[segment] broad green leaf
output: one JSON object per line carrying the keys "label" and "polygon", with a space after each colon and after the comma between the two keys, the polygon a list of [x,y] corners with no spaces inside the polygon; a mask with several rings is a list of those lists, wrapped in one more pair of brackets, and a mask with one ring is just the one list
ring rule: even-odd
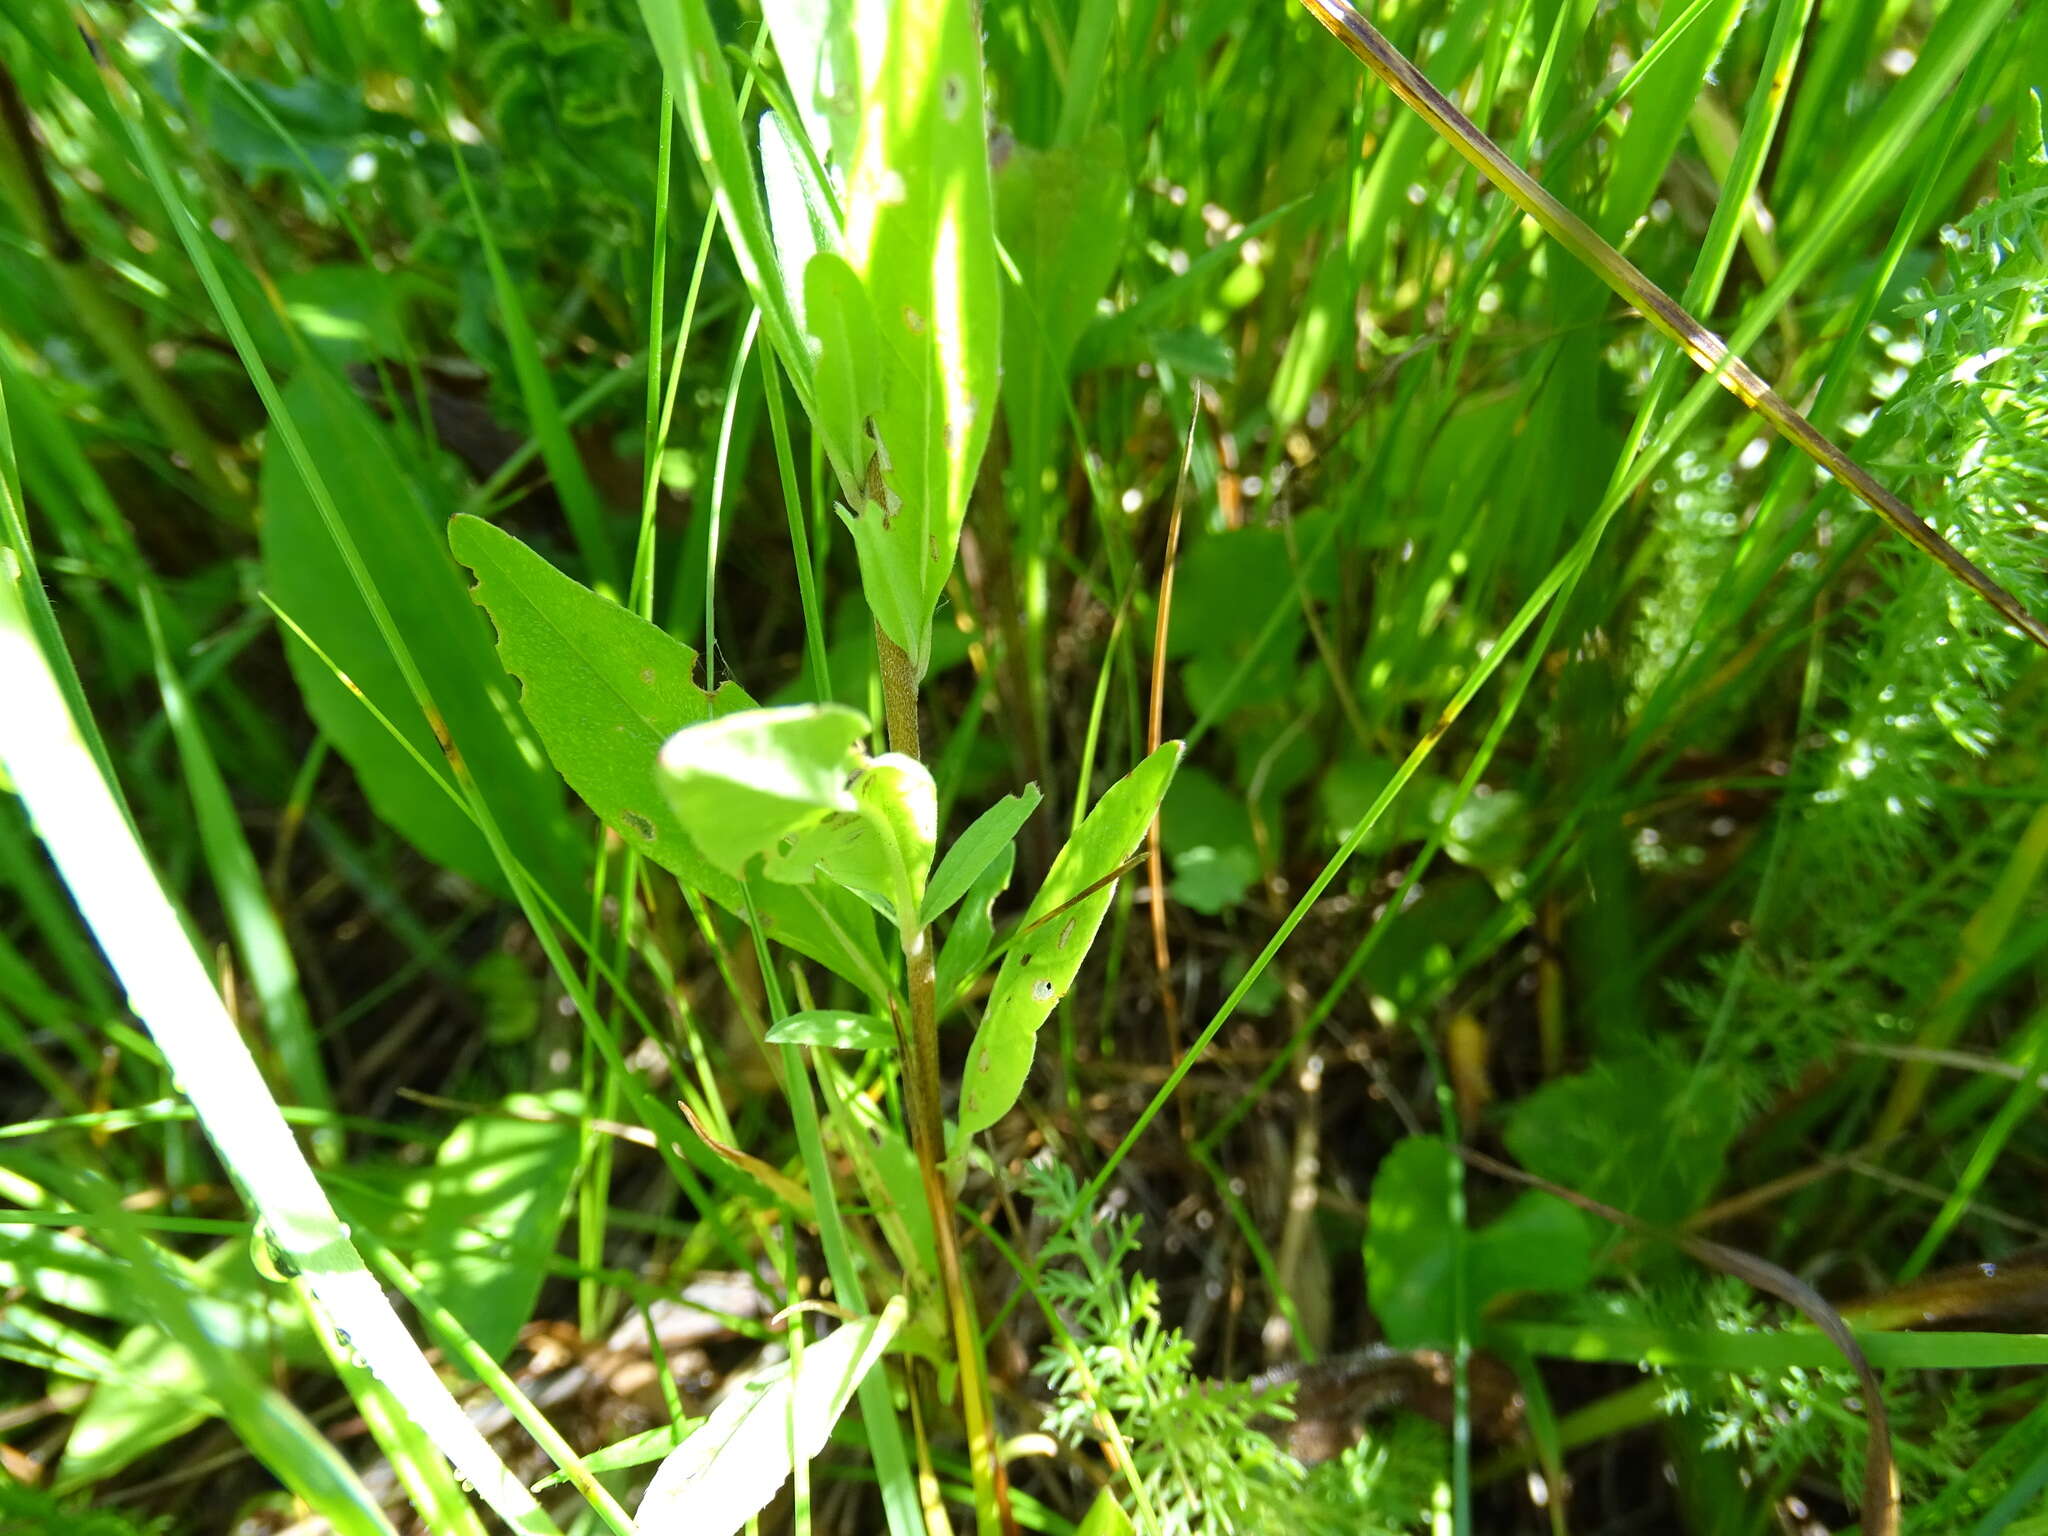
{"label": "broad green leaf", "polygon": [[[732,682],[710,695],[695,685],[696,651],[612,601],[575,582],[511,536],[478,518],[459,517],[450,525],[450,545],[478,579],[474,595],[497,626],[502,669],[522,681],[521,704],[555,767],[584,802],[627,843],[730,912],[745,913],[740,884],[698,850],[657,785],[656,765],[663,743],[683,727],[752,706],[752,700]],[[861,951],[850,955],[805,896],[764,882],[753,893],[767,935],[857,980],[877,964],[872,925],[858,902],[828,889],[815,896]]]}
{"label": "broad green leaf", "polygon": [[1056,858],[1043,886],[1027,911],[994,986],[965,1067],[959,1126],[962,1139],[994,1124],[1017,1100],[1031,1065],[1037,1032],[1070,986],[1095,937],[1113,895],[1114,876],[1133,853],[1158,810],[1180,760],[1183,744],[1171,741],[1164,744],[1103,795]]}
{"label": "broad green leaf", "polygon": [[[1396,1145],[1374,1175],[1365,1247],[1370,1304],[1391,1345],[1401,1348],[1449,1345],[1457,1332],[1451,1285],[1452,1241],[1448,1223],[1455,1151],[1439,1137],[1412,1137]],[[1592,1237],[1585,1218],[1573,1207],[1548,1194],[1524,1194],[1496,1221],[1464,1237],[1467,1280],[1464,1325],[1469,1334],[1489,1301],[1510,1291],[1568,1293],[1584,1287],[1591,1275]]]}
{"label": "broad green leaf", "polygon": [[770,1502],[792,1472],[795,1456],[807,1461],[818,1455],[863,1377],[880,1360],[908,1310],[900,1297],[891,1300],[881,1313],[842,1326],[824,1339],[804,1346],[800,1367],[785,1361],[726,1396],[702,1426],[666,1457],[634,1516],[641,1536],[731,1536]]}
{"label": "broad green leaf", "polygon": [[1115,128],[1104,126],[1073,145],[1046,150],[1017,146],[994,179],[998,226],[1019,281],[1006,295],[1007,315],[1002,337],[1004,410],[1018,463],[1034,471],[1047,460],[1063,414],[1062,396],[1075,346],[1118,270],[1129,216],[1131,187],[1121,139]]}
{"label": "broad green leaf", "polygon": [[1675,1225],[1693,1214],[1719,1184],[1728,1147],[1743,1120],[1742,1103],[1715,1074],[1700,1074],[1691,1065],[1669,1057],[1642,1055],[1612,1061],[1545,1085],[1516,1105],[1503,1132],[1505,1143],[1528,1169],[1657,1225]]}
{"label": "broad green leaf", "polygon": [[438,1149],[433,1167],[415,1182],[410,1202],[421,1214],[415,1267],[421,1282],[494,1359],[504,1359],[530,1316],[544,1277],[544,1260],[554,1250],[577,1167],[582,1099],[574,1090],[558,1090],[546,1095],[515,1094],[503,1102],[504,1113],[479,1115],[457,1123]]}
{"label": "broad green leaf", "polygon": [[873,1015],[830,1009],[816,1009],[788,1015],[772,1026],[766,1036],[768,1043],[844,1049],[892,1048],[897,1042],[888,1021]]}
{"label": "broad green leaf", "polygon": [[[104,1358],[110,1368],[73,1421],[56,1482],[61,1490],[88,1487],[110,1477],[154,1449],[220,1413],[204,1365],[183,1344],[148,1318],[132,1274],[121,1271],[128,1305],[145,1315]],[[261,1284],[245,1243],[223,1243],[190,1265],[177,1261],[188,1288],[179,1293],[193,1320],[218,1346],[239,1356],[251,1369],[262,1370],[279,1357],[307,1366],[321,1357],[301,1309],[289,1298]],[[67,1293],[61,1289],[53,1293],[33,1293],[38,1301],[55,1304]]]}
{"label": "broad green leaf", "polygon": [[[856,711],[839,705],[800,705],[771,709],[751,709],[686,727],[672,735],[661,748],[657,782],[692,841],[714,865],[729,875],[741,877],[757,857],[779,853],[782,843],[838,817],[854,816],[861,810],[849,783],[863,766],[858,744],[868,733],[868,721]],[[770,876],[794,882],[810,878],[806,863],[794,869],[770,861]]]}
{"label": "broad green leaf", "polygon": [[[584,1466],[592,1472],[615,1471],[645,1464],[668,1455],[705,1421],[698,1419],[686,1419],[633,1435],[584,1457]],[[558,1470],[532,1484],[533,1491],[538,1492],[570,1482],[569,1472]]]}
{"label": "broad green leaf", "polygon": [[221,1410],[206,1392],[207,1380],[202,1365],[174,1340],[151,1324],[129,1330],[112,1352],[113,1372],[99,1382],[74,1420],[55,1484],[60,1491],[89,1487],[112,1476],[147,1453],[218,1415]]}
{"label": "broad green leaf", "polygon": [[1043,796],[1034,783],[1022,793],[1005,796],[976,819],[950,848],[931,879],[920,915],[926,925],[936,920],[964,896],[1003,849],[1009,846]]}
{"label": "broad green leaf", "polygon": [[932,610],[951,571],[969,493],[994,419],[999,357],[999,293],[977,9],[972,0],[855,0],[853,30],[859,46],[859,137],[847,178],[844,249],[864,284],[879,333],[885,391],[873,421],[877,443],[862,500],[849,513],[869,605],[887,635],[908,652],[920,676],[929,662]]}
{"label": "broad green leaf", "polygon": [[[283,397],[323,478],[339,497],[359,553],[444,718],[432,723],[423,716],[278,434],[270,435],[261,472],[264,584],[278,605],[342,671],[341,679],[293,635],[285,639],[287,657],[313,717],[355,771],[373,810],[430,858],[494,889],[506,888],[487,843],[460,806],[446,751],[459,753],[518,859],[561,901],[581,890],[581,855],[559,793],[527,732],[491,650],[489,627],[470,601],[462,574],[443,547],[440,517],[399,464],[384,429],[339,382],[307,367]],[[366,697],[402,735],[410,753],[362,702]]]}
{"label": "broad green leaf", "polygon": [[960,995],[978,973],[993,939],[993,903],[1008,887],[1017,855],[1013,844],[1004,844],[970,890],[941,947],[937,967],[937,986],[941,1016],[949,1012]]}
{"label": "broad green leaf", "polygon": [[1162,814],[1161,840],[1174,872],[1171,891],[1175,901],[1197,911],[1214,915],[1237,905],[1261,874],[1251,816],[1245,797],[1198,768],[1186,768],[1176,776]]}

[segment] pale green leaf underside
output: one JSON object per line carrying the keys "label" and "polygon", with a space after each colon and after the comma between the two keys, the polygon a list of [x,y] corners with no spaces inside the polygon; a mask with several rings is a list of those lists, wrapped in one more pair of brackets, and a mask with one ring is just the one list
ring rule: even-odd
{"label": "pale green leaf underside", "polygon": [[[697,849],[727,874],[741,878],[756,858],[778,851],[782,842],[832,818],[860,810],[848,784],[861,765],[859,744],[868,733],[868,720],[857,711],[838,705],[801,705],[775,709],[751,709],[685,726],[662,744],[658,785]],[[771,866],[770,877],[797,882],[809,879],[809,868],[782,872]]]}

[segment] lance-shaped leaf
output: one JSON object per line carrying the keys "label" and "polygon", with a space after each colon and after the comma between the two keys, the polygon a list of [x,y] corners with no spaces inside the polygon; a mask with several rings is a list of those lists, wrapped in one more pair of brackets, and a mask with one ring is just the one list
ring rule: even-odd
{"label": "lance-shaped leaf", "polygon": [[[567,783],[622,840],[728,911],[745,912],[739,881],[702,853],[656,785],[656,763],[664,742],[683,727],[754,708],[754,701],[732,682],[710,695],[695,684],[696,652],[654,625],[569,578],[510,535],[479,519],[458,516],[450,526],[450,547],[478,579],[473,595],[497,626],[499,661],[523,686],[520,703],[550,759]],[[879,963],[872,924],[858,901],[832,890],[806,895],[764,883],[753,894],[767,935],[821,961],[850,980],[872,975]]]}
{"label": "lance-shaped leaf", "polygon": [[810,347],[816,394],[813,423],[823,440],[845,496],[858,504],[866,495],[866,467],[877,449],[867,425],[881,409],[883,381],[879,335],[872,308],[858,276],[842,257],[829,249],[811,254],[802,273],[805,338]]}
{"label": "lance-shaped leaf", "polygon": [[899,1296],[876,1315],[843,1326],[828,1337],[804,1347],[800,1364],[774,1367],[736,1389],[715,1408],[706,1422],[663,1461],[635,1514],[642,1536],[730,1536],[769,1503],[793,1470],[795,1456],[809,1461],[822,1451],[834,1425],[864,1377],[881,1358],[908,1310]]}
{"label": "lance-shaped leaf", "polygon": [[982,1023],[969,1052],[961,1091],[960,1132],[963,1138],[993,1125],[1017,1101],[1033,1058],[1036,1033],[1071,985],[1109,907],[1116,874],[1138,846],[1159,807],[1180,760],[1183,744],[1169,741],[1105,793],[1062,850],[1022,922],[991,993]]}
{"label": "lance-shaped leaf", "polygon": [[966,503],[994,416],[999,352],[999,295],[978,27],[974,0],[858,0],[854,32],[861,45],[859,133],[847,181],[845,251],[866,290],[880,338],[884,396],[872,422],[877,442],[858,504],[844,514],[853,529],[868,603],[885,632],[908,653],[920,675],[929,661],[931,613],[952,567]]}
{"label": "lance-shaped leaf", "polygon": [[1034,783],[1021,794],[1008,795],[980,815],[954,843],[939,866],[924,897],[921,915],[925,924],[936,920],[965,895],[994,860],[1008,847],[1043,796]]}
{"label": "lance-shaped leaf", "polygon": [[427,720],[320,514],[298,464],[273,433],[264,455],[262,542],[265,584],[280,607],[327,658],[324,662],[294,634],[285,652],[314,718],[355,770],[374,810],[435,861],[500,889],[504,880],[485,839],[459,807],[453,761],[465,763],[516,857],[556,899],[569,900],[580,887],[581,854],[564,806],[510,704],[509,690],[491,659],[489,630],[466,597],[464,577],[440,545],[441,520],[420,481],[407,473],[386,429],[337,379],[309,367],[283,397],[322,481],[345,499],[346,515],[364,566],[443,717]]}

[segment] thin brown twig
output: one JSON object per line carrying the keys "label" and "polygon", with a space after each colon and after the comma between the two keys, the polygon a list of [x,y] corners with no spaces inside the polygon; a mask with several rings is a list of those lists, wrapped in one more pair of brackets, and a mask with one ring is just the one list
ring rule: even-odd
{"label": "thin brown twig", "polygon": [[[1147,754],[1157,751],[1162,741],[1167,648],[1185,492],[1201,408],[1201,387],[1196,384],[1190,404],[1190,416],[1169,517],[1167,539],[1160,577],[1151,672],[1147,730]],[[1163,812],[1154,815],[1147,833],[1147,876],[1149,888],[1149,912],[1157,985],[1165,1020],[1171,1057],[1178,1058],[1181,1053],[1179,1004],[1171,979],[1171,960],[1166,925],[1166,908],[1161,832]]]}

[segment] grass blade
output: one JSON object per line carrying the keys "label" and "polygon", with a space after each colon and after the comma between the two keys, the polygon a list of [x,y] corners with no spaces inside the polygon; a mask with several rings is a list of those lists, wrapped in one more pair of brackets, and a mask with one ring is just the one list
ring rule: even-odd
{"label": "grass blade", "polygon": [[1348,0],[1302,0],[1317,20],[1481,173],[1719,383],[1858,496],[1901,535],[1979,595],[2036,644],[2048,650],[2048,627],[1780,396],[1724,343],[1517,165],[1351,6]]}

